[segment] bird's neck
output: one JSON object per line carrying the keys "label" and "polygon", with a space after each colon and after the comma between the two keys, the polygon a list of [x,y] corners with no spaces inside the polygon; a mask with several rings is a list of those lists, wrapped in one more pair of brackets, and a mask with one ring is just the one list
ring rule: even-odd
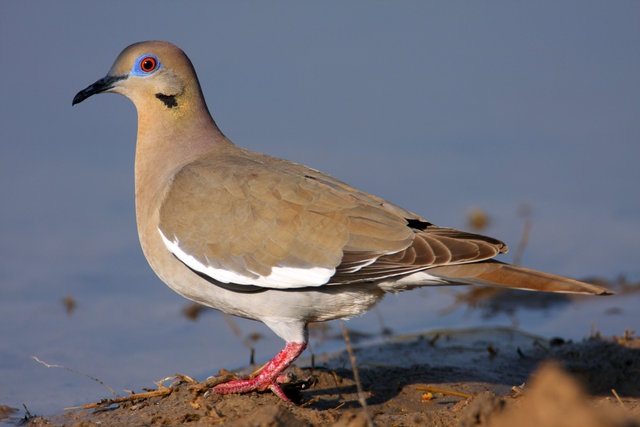
{"label": "bird's neck", "polygon": [[135,161],[135,185],[136,207],[138,226],[143,228],[146,224],[154,222],[154,217],[174,175],[185,165],[210,152],[233,145],[219,130],[204,104],[187,103],[178,98],[177,105],[169,108],[160,100],[152,100],[146,105],[138,106],[138,130]]}

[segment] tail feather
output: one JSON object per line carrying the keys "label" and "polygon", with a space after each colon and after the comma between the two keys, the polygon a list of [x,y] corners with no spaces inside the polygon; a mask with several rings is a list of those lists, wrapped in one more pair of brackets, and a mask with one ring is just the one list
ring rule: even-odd
{"label": "tail feather", "polygon": [[549,292],[605,295],[614,294],[610,290],[583,282],[555,275],[515,266],[492,260],[482,261],[482,262],[436,267],[429,269],[428,273],[442,278],[453,283],[489,285],[518,289]]}

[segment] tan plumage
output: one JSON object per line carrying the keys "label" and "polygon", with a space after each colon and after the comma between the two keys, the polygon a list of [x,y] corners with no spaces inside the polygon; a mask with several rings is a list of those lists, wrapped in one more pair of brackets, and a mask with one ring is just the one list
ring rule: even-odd
{"label": "tan plumage", "polygon": [[269,388],[286,399],[275,382],[278,374],[305,349],[308,323],[358,315],[373,306],[384,294],[423,285],[482,284],[544,291],[607,294],[608,290],[574,280],[499,263],[490,258],[507,251],[506,244],[492,238],[434,225],[421,217],[311,168],[237,147],[221,133],[207,110],[193,66],[181,49],[167,42],[144,42],[130,46],[120,54],[107,76],[75,95],[74,104],[98,92],[117,92],[130,98],[138,109],[138,136],[136,152],[136,212],[141,245],[150,265],[162,280],[183,296],[231,314],[263,321],[289,344],[256,379],[218,386],[214,391],[224,393]]}
{"label": "tan plumage", "polygon": [[301,170],[299,165],[278,161],[274,167],[271,157],[239,150],[224,150],[187,165],[176,174],[160,211],[160,229],[167,238],[179,240],[181,249],[192,254],[202,262],[241,273],[248,270],[257,275],[267,276],[275,266],[309,267],[318,266],[337,270],[328,283],[337,284],[384,278],[434,266],[488,259],[507,249],[505,245],[495,239],[431,225],[414,214],[406,213],[415,222],[421,221],[421,228],[409,227],[409,218],[399,214],[403,210],[379,199],[370,197],[334,180],[332,186],[325,184],[328,177],[310,169]]}

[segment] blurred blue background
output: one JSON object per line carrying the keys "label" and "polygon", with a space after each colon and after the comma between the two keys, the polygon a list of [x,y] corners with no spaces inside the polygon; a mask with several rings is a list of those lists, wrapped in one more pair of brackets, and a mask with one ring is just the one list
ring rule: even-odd
{"label": "blurred blue background", "polygon": [[[513,251],[501,259],[510,262],[526,221],[518,212],[524,203],[531,208],[532,231],[521,263],[528,267],[569,276],[640,279],[640,13],[638,2],[540,1],[458,2],[281,2],[31,2],[2,2],[0,22],[2,97],[0,108],[0,404],[26,405],[39,414],[105,397],[108,390],[84,377],[36,364],[30,355],[96,376],[117,389],[140,387],[177,372],[195,376],[248,363],[248,351],[216,312],[190,323],[180,312],[187,302],[163,285],[151,272],[138,246],[133,201],[133,162],[137,115],[131,102],[119,96],[99,96],[71,108],[73,94],[105,75],[118,53],[134,41],[164,39],[183,47],[195,65],[210,110],[224,133],[239,145],[312,166],[424,216],[437,225],[465,228],[468,210],[480,207],[492,220],[485,233],[506,241]],[[448,295],[431,289],[387,298],[376,311],[349,323],[364,330],[380,328],[376,314],[396,331],[477,324],[478,318],[463,316],[437,317]],[[638,295],[589,304],[579,315],[571,311],[520,323],[526,331],[579,337],[587,335],[592,321],[603,333],[622,333],[626,327],[639,326]],[[258,331],[266,337],[256,344],[256,358],[266,360],[283,344],[265,328],[254,322],[238,322],[243,332]],[[60,300],[69,294],[78,306],[67,316]],[[618,315],[599,318],[610,306],[623,307]]]}

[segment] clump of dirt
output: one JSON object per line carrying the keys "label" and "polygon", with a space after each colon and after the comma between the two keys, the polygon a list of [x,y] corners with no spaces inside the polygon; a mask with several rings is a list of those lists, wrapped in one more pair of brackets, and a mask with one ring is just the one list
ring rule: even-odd
{"label": "clump of dirt", "polygon": [[495,427],[509,427],[513,426],[526,427],[551,426],[571,426],[594,427],[606,426],[615,427],[627,427],[631,425],[640,425],[640,418],[638,412],[637,399],[633,404],[636,414],[634,422],[630,403],[629,410],[625,410],[625,404],[616,404],[609,399],[590,398],[583,390],[578,381],[566,373],[556,363],[546,363],[534,375],[531,381],[531,385],[522,398],[512,401],[506,406],[485,405],[479,409],[488,412],[485,423],[478,424],[473,418],[469,419],[475,413],[467,411],[461,425],[472,426],[485,425]]}
{"label": "clump of dirt", "polygon": [[[179,425],[280,426],[313,425],[366,426],[370,418],[375,425],[432,426],[587,426],[640,426],[640,340],[628,335],[626,339],[591,339],[577,343],[538,339],[526,347],[519,340],[517,350],[490,340],[485,332],[466,348],[458,344],[452,331],[452,337],[428,338],[422,336],[356,349],[360,382],[366,401],[366,412],[360,403],[353,373],[349,366],[342,366],[343,354],[330,359],[320,367],[291,368],[296,380],[282,388],[298,405],[287,405],[270,392],[220,396],[205,393],[212,386],[231,377],[226,371],[202,384],[181,375],[171,385],[158,387],[159,395],[148,395],[117,403],[106,400],[90,410],[74,410],[56,415],[28,419],[30,426],[58,425],[81,426],[106,425]],[[373,363],[368,358],[386,352],[398,356],[384,364]],[[450,359],[435,356],[454,351],[467,356]],[[415,363],[411,357],[416,351],[427,356],[422,363]]]}

